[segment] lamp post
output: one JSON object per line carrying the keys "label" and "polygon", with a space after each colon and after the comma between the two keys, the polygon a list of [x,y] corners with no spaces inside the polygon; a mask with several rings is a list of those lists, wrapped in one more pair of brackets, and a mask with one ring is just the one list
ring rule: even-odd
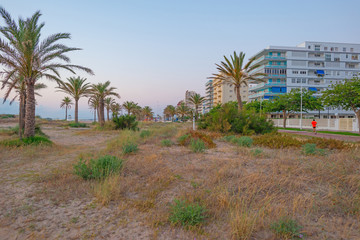
{"label": "lamp post", "polygon": [[193,113],[193,130],[195,131],[196,130],[195,117],[195,108],[196,108],[195,106]]}
{"label": "lamp post", "polygon": [[301,80],[301,96],[300,111],[300,128],[302,131],[302,78]]}

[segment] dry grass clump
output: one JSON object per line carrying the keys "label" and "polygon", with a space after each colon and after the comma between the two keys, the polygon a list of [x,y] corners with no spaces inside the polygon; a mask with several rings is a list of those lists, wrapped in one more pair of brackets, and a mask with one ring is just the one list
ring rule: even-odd
{"label": "dry grass clump", "polygon": [[183,146],[187,146],[193,141],[201,140],[205,145],[208,148],[212,148],[216,147],[216,145],[213,141],[211,137],[205,133],[204,132],[196,131],[190,130],[192,131],[188,131],[187,133],[180,137],[178,139],[179,144]]}

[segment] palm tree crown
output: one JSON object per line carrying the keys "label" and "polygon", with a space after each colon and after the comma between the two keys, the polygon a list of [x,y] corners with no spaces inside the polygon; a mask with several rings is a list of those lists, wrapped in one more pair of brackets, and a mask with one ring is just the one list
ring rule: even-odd
{"label": "palm tree crown", "polygon": [[263,73],[251,73],[261,65],[253,64],[254,58],[250,59],[248,63],[244,65],[245,53],[241,52],[238,56],[234,50],[234,56],[230,55],[230,61],[225,55],[224,57],[225,61],[221,61],[221,64],[215,64],[217,67],[218,73],[213,75],[210,79],[214,79],[214,82],[218,80],[217,84],[229,83],[233,85],[236,93],[238,104],[238,108],[240,112],[243,107],[242,101],[241,99],[240,90],[242,86],[248,86],[249,82],[254,81],[254,82],[263,81],[258,77],[267,75]]}
{"label": "palm tree crown", "polygon": [[67,120],[67,110],[70,109],[72,104],[73,104],[72,100],[68,97],[64,97],[61,102],[60,106],[61,108],[65,108],[65,120]]}

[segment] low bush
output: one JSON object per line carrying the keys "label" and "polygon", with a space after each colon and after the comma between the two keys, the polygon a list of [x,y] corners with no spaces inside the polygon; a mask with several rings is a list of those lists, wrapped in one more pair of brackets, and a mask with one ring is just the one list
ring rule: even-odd
{"label": "low bush", "polygon": [[132,115],[125,115],[121,116],[113,116],[113,121],[115,125],[115,129],[127,129],[135,131],[137,131],[139,130],[138,126],[138,122],[136,120],[136,116]]}
{"label": "low bush", "polygon": [[165,139],[161,141],[161,146],[165,147],[169,147],[173,145],[173,142],[172,141],[168,139]]}
{"label": "low bush", "polygon": [[193,140],[200,140],[204,143],[207,148],[212,148],[216,146],[211,137],[206,134],[199,131],[193,131],[191,130],[186,134],[178,138],[179,145],[186,146],[190,145],[192,139]]}
{"label": "low bush", "polygon": [[201,206],[202,205],[196,204],[188,203],[182,200],[175,199],[173,204],[171,206],[170,216],[169,219],[171,223],[177,225],[181,225],[185,227],[196,226],[200,225],[205,221],[206,215],[206,211],[205,207]]}
{"label": "low bush", "polygon": [[31,145],[43,145],[48,146],[53,144],[51,140],[50,141],[47,137],[41,136],[36,136],[32,137],[24,138],[22,140],[18,139],[5,140],[1,141],[0,140],[0,145],[8,147],[17,147]]}
{"label": "low bush", "polygon": [[93,179],[102,179],[114,173],[119,172],[123,165],[123,160],[113,156],[106,155],[97,159],[91,159],[87,161],[80,159],[78,163],[74,166],[74,170],[75,174],[81,177],[86,180]]}
{"label": "low bush", "polygon": [[69,123],[68,126],[74,128],[88,128],[89,126],[87,124],[83,123],[78,123],[80,122],[76,123],[75,122],[73,123]]}
{"label": "low bush", "polygon": [[302,226],[300,226],[295,220],[285,217],[287,218],[282,218],[280,219],[276,222],[271,225],[271,230],[279,237],[283,239],[302,239],[303,235],[301,234]]}
{"label": "low bush", "polygon": [[264,151],[260,148],[256,148],[251,150],[252,155],[256,157],[262,154],[263,152]]}
{"label": "low bush", "polygon": [[245,147],[251,147],[253,143],[253,139],[247,136],[243,136],[241,137],[236,139],[236,143],[240,146]]}
{"label": "low bush", "polygon": [[229,136],[224,136],[222,139],[227,142],[230,142],[235,143],[237,138],[236,136],[232,135],[227,135]]}
{"label": "low bush", "polygon": [[140,133],[140,137],[143,138],[149,137],[151,134],[152,133],[148,130],[142,130]]}
{"label": "low bush", "polygon": [[302,146],[302,150],[303,154],[308,155],[325,155],[326,153],[324,149],[321,149],[317,148],[316,144],[312,143],[307,143]]}
{"label": "low bush", "polygon": [[16,116],[12,114],[1,114],[0,117],[0,119],[6,119],[11,118],[15,118]]}
{"label": "low bush", "polygon": [[190,143],[190,147],[193,152],[204,152],[204,151],[206,148],[205,143],[200,139],[191,139]]}
{"label": "low bush", "polygon": [[306,143],[316,144],[317,147],[323,149],[325,148],[330,149],[345,149],[349,147],[344,141],[342,141],[334,139],[330,139],[313,137],[311,138],[306,140]]}
{"label": "low bush", "polygon": [[277,149],[295,147],[300,147],[303,143],[299,140],[291,136],[292,135],[277,133],[269,133],[271,134],[266,134],[258,136],[253,137],[253,144],[259,146],[260,146]]}
{"label": "low bush", "polygon": [[221,106],[217,106],[210,110],[211,111],[203,116],[199,123],[199,129],[207,129],[213,131],[228,132],[232,132],[241,134],[246,135],[259,134],[263,134],[272,132],[276,130],[272,121],[267,119],[265,115],[261,115],[255,111],[247,110],[238,111],[236,102],[229,102]]}
{"label": "low bush", "polygon": [[132,142],[128,142],[124,144],[122,148],[122,150],[123,154],[127,154],[132,153],[138,151],[138,145]]}

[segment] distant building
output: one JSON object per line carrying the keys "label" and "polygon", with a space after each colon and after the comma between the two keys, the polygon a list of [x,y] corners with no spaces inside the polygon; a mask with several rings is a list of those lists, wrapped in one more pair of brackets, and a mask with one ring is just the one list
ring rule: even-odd
{"label": "distant building", "polygon": [[[223,104],[232,101],[237,101],[236,93],[235,88],[233,84],[221,81],[218,79],[214,79],[213,84],[212,82],[213,88],[213,106],[215,106],[219,104]],[[240,94],[242,101],[248,101],[248,87],[244,85],[242,85],[240,89]]]}
{"label": "distant building", "polygon": [[195,91],[191,91],[187,90],[185,94],[185,98],[184,101],[185,105],[192,109],[194,108],[192,103],[190,102],[190,98],[196,94],[196,92]]}
{"label": "distant building", "polygon": [[[293,89],[300,88],[310,90],[315,92],[314,96],[318,97],[321,96],[323,91],[327,89],[333,84],[352,78],[360,73],[360,62],[359,58],[360,52],[360,44],[337,43],[323,42],[313,42],[307,41],[295,47],[275,46],[270,46],[255,54],[255,59],[253,63],[261,66],[252,72],[254,73],[259,72],[267,74],[267,76],[262,77],[263,82],[254,86],[249,89],[249,97],[250,101],[256,100],[271,99],[279,95],[289,92]],[[336,109],[328,109],[320,113],[316,111],[310,112],[313,116],[326,118],[339,116],[340,117],[351,116],[355,113],[338,108]]]}
{"label": "distant building", "polygon": [[210,110],[213,106],[213,80],[209,80],[205,85],[205,100],[203,106],[203,113],[206,113],[210,111]]}

